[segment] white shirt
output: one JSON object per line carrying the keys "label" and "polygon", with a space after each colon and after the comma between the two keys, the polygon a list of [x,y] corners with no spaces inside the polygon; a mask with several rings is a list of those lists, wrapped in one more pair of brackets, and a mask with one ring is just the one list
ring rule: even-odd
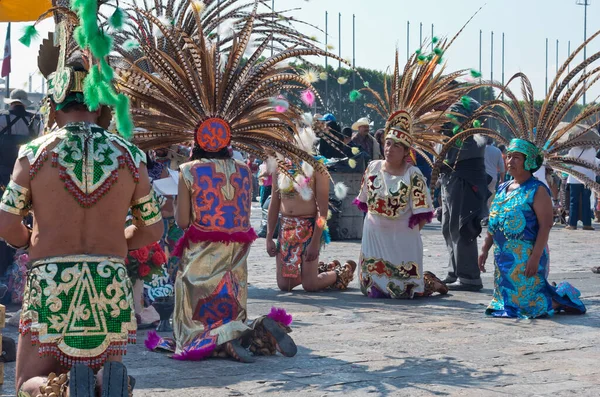
{"label": "white shirt", "polygon": [[499,173],[505,173],[505,166],[501,151],[497,147],[487,144],[485,150],[485,165],[487,174],[492,177],[494,181],[497,180]]}
{"label": "white shirt", "polygon": [[[579,159],[594,164],[596,163],[596,150],[592,148],[575,147],[575,148],[570,149],[567,156]],[[583,174],[594,181],[596,176],[594,171],[580,166],[573,166],[573,170],[579,172]],[[567,184],[583,184],[583,182],[579,180],[575,177],[569,174],[567,180]]]}

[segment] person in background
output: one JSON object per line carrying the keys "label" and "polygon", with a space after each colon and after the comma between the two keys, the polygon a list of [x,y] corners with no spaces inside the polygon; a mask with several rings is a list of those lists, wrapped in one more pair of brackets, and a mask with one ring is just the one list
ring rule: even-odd
{"label": "person in background", "polygon": [[370,134],[370,123],[367,117],[363,117],[356,121],[352,126],[352,131],[358,131],[353,136],[351,142],[361,149],[360,150],[368,155],[370,160],[376,160],[381,159],[381,148],[375,137]]}
{"label": "person in background", "polygon": [[487,138],[487,142],[485,150],[485,166],[488,176],[492,178],[488,185],[489,196],[482,221],[482,225],[485,226],[488,224],[489,210],[493,201],[498,181],[504,181],[505,171],[505,166],[504,159],[500,150],[493,145],[493,141],[491,138]]}
{"label": "person in background", "polygon": [[[570,191],[569,224],[565,229],[572,230],[576,230],[578,221],[581,218],[583,225],[583,230],[593,231],[595,229],[591,225],[592,214],[591,213],[591,190],[586,187],[579,179],[569,174],[567,181]],[[582,160],[590,163],[595,164],[596,152],[594,148],[590,147],[575,147],[569,150],[568,156]],[[581,173],[594,181],[596,176],[592,170],[579,166],[574,166],[573,170]]]}
{"label": "person in background", "polygon": [[[8,185],[13,168],[18,155],[18,150],[21,145],[25,144],[39,135],[41,128],[41,122],[39,116],[27,111],[25,108],[31,105],[26,92],[20,89],[16,89],[11,92],[9,99],[5,99],[5,103],[9,105],[9,111],[0,113],[0,189]],[[0,277],[4,275],[15,259],[15,250],[9,247],[4,241],[0,241]],[[6,291],[6,287],[0,284],[0,298]]]}
{"label": "person in background", "polygon": [[[384,148],[385,145],[384,138],[385,133],[384,135],[385,130],[383,129],[379,129],[375,132],[374,137],[376,141],[380,146],[380,148]],[[385,159],[385,151],[383,150],[381,150],[381,155],[382,159]]]}

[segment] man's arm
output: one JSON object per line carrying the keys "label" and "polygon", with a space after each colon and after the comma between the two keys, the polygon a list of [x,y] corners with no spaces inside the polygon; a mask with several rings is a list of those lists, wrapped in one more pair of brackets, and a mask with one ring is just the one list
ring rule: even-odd
{"label": "man's arm", "polygon": [[27,158],[23,158],[16,161],[13,171],[11,179],[3,194],[0,205],[0,237],[13,247],[25,247],[29,245],[30,239],[30,232],[22,222],[24,216],[28,213],[31,200],[29,173],[29,164]]}
{"label": "man's arm", "polygon": [[279,189],[278,182],[278,174],[273,174],[273,179],[271,199],[269,206],[267,218],[267,239],[272,239],[276,228],[280,210],[280,206],[281,202]]}
{"label": "man's arm", "polygon": [[175,207],[175,216],[176,222],[179,227],[184,230],[188,228],[191,222],[191,201],[190,194],[184,179],[183,172],[180,172],[179,177],[178,190],[178,194]]}
{"label": "man's arm", "polygon": [[164,228],[159,204],[151,187],[150,181],[146,165],[142,163],[139,170],[140,177],[135,189],[131,206],[134,223],[125,229],[125,235],[129,250],[139,249],[152,243],[159,241],[163,234]]}

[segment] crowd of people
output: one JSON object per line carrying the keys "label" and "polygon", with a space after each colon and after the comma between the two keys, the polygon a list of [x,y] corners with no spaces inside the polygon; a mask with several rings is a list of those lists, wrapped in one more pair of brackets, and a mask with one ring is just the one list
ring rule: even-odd
{"label": "crowd of people", "polygon": [[[548,238],[558,211],[552,200],[569,188],[569,229],[576,229],[580,217],[585,230],[591,230],[591,188],[598,192],[595,150],[600,148],[600,137],[581,139],[593,126],[570,132],[600,110],[595,104],[568,122],[561,118],[585,90],[585,81],[600,73],[589,66],[597,55],[573,68],[585,74],[576,81],[572,73],[553,83],[538,113],[534,110],[533,93],[520,103],[507,85],[489,82],[509,99],[480,104],[468,95],[474,86],[459,82],[464,72],[440,73],[450,41],[431,39],[432,53],[425,53],[428,43],[401,66],[396,53],[395,68],[384,92],[362,89],[386,124],[372,134],[370,120],[364,117],[343,129],[333,114],[309,115],[290,100],[296,94],[306,101],[314,89],[310,81],[277,66],[289,59],[325,54],[279,18],[269,18],[252,7],[227,6],[199,17],[205,9],[194,2],[182,2],[181,8],[154,2],[171,22],[163,23],[140,4],[126,11],[144,17],[133,30],[117,30],[116,59],[109,58],[110,48],[95,45],[106,37],[99,28],[97,2],[53,0],[56,34],[43,41],[37,63],[49,82],[47,109],[42,122],[24,109],[29,104],[22,92],[12,91],[10,112],[0,122],[2,149],[11,151],[0,169],[4,191],[0,204],[0,232],[4,270],[15,261],[16,300],[21,300],[16,376],[17,396],[94,396],[99,388],[104,396],[130,396],[135,382],[121,361],[128,344],[136,341],[136,330],[157,322],[165,305],[173,305],[172,338],[150,331],[144,346],[178,360],[199,360],[226,356],[247,364],[264,355],[294,356],[298,349],[290,334],[293,317],[278,306],[251,321],[248,317],[248,255],[258,237],[250,222],[253,198],[266,207],[265,251],[275,262],[274,280],[283,292],[301,286],[305,291],[346,290],[356,275],[362,292],[368,298],[419,299],[453,290],[480,291],[490,249],[494,248],[494,293],[485,313],[493,317],[540,318],[560,312],[586,313],[577,289],[567,282],[549,283]],[[357,197],[348,197],[365,214],[359,257],[327,263],[320,260],[321,247],[330,242],[328,223],[331,179],[326,164],[334,157],[353,167],[364,161],[363,179]],[[424,268],[421,229],[435,217],[436,205],[440,207],[442,230],[449,254],[448,272],[443,280]],[[240,18],[240,34],[222,44],[211,28],[231,18]],[[263,60],[264,44],[252,49],[250,35],[270,31],[265,43],[286,44]],[[499,115],[495,107],[502,107],[507,134],[502,134],[479,121]],[[334,184],[335,195],[344,199],[346,187]],[[519,75],[524,91],[531,86],[525,75]],[[123,46],[130,40],[138,41],[135,50]],[[483,233],[484,243],[480,251],[477,238]],[[439,201],[431,196],[439,188]]]}

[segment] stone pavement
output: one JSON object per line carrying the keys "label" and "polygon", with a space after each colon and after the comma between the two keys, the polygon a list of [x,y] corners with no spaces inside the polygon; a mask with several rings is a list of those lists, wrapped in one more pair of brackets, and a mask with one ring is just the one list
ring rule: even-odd
{"label": "stone pavement", "polygon": [[[493,281],[491,272],[483,275],[485,289],[480,293],[452,292],[446,296],[417,299],[410,301],[371,300],[362,296],[355,280],[347,292],[304,293],[301,289],[290,294],[276,290],[274,260],[264,253],[264,238],[257,241],[249,257],[249,314],[251,318],[267,313],[272,306],[285,307],[294,317],[292,336],[300,348],[295,358],[260,357],[255,364],[242,364],[227,360],[213,359],[197,362],[181,362],[169,359],[166,355],[145,351],[143,344],[145,332],[138,333],[138,344],[131,347],[125,361],[129,371],[138,380],[134,396],[234,396],[257,395],[288,396],[440,396],[500,396],[513,395],[600,396],[600,332],[600,276],[589,272],[590,265],[600,265],[600,249],[597,244],[600,231],[600,224],[597,231],[568,231],[556,226],[551,235],[551,281],[567,280],[580,289],[589,312],[582,316],[558,315],[551,319],[525,320],[486,318],[483,312],[491,297]],[[425,267],[443,278],[448,257],[439,225],[436,221],[424,229]],[[324,251],[323,259],[357,259],[361,242],[335,242]],[[1,395],[13,395],[14,363],[6,365],[6,378]],[[9,327],[4,334],[15,337],[17,329]],[[490,257],[487,269],[494,268]],[[258,210],[253,214],[257,223]]]}

